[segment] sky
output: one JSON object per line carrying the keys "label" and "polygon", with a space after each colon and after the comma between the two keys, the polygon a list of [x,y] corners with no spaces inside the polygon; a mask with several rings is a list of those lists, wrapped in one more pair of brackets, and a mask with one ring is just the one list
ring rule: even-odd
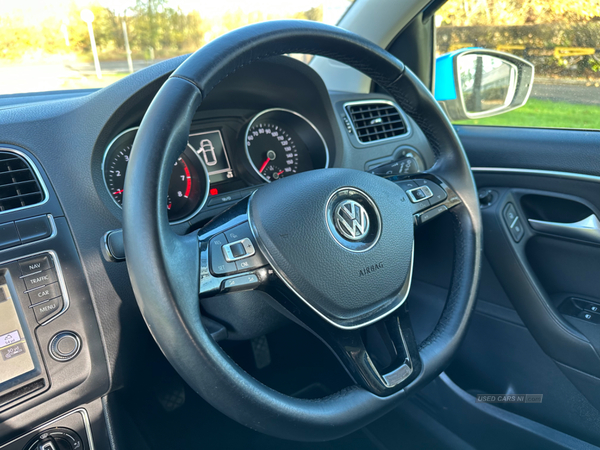
{"label": "sky", "polygon": [[[279,0],[169,0],[169,7],[179,7],[186,12],[196,9],[203,16],[221,16],[227,11],[234,11],[240,9],[248,12],[260,10],[275,15],[304,11],[323,4],[325,12],[325,22],[331,22],[327,19],[328,15],[332,17],[340,16],[349,4],[349,0],[295,0],[289,1]],[[22,13],[28,22],[37,23],[50,16],[58,16],[68,9],[73,0],[20,0],[16,2],[5,0],[0,0],[0,16],[9,16]],[[105,6],[118,12],[135,5],[135,0],[74,0],[83,7],[93,2]]]}

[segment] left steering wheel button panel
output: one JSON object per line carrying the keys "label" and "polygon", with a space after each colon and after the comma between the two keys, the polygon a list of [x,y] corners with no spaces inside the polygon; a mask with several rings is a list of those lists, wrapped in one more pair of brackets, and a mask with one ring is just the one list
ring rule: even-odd
{"label": "left steering wheel button panel", "polygon": [[222,233],[211,239],[209,252],[210,254],[210,261],[211,271],[216,275],[223,275],[235,272],[237,270],[235,262],[227,262],[222,251],[223,247],[227,242],[225,235]]}

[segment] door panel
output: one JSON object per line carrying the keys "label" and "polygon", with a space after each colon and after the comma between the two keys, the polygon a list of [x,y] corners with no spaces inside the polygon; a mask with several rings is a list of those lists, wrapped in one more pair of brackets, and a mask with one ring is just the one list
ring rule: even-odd
{"label": "door panel", "polygon": [[[484,224],[484,261],[478,302],[472,325],[457,357],[447,372],[452,381],[470,394],[544,394],[542,404],[511,404],[495,405],[596,445],[600,443],[600,318],[589,308],[597,303],[600,314],[600,222],[596,222],[600,215],[600,133],[587,131],[474,127],[462,126],[457,129],[471,162],[478,189],[484,190],[481,210]],[[452,251],[447,234],[450,226],[441,218],[430,225],[437,228],[436,239],[420,243],[416,259],[422,279],[415,284],[411,306],[415,311],[413,317],[419,316],[419,309],[425,308],[435,320],[444,300],[450,268],[439,261],[449,260],[445,254]],[[430,324],[422,320],[416,327],[421,338],[427,335]]]}

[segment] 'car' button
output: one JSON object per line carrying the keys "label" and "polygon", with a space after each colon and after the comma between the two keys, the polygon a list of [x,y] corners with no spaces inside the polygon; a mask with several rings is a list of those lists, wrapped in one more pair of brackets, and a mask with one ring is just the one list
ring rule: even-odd
{"label": "'car' button", "polygon": [[29,298],[32,305],[52,299],[61,295],[61,291],[57,282],[52,284],[48,285],[29,292],[28,293]]}
{"label": "'car' button", "polygon": [[57,297],[46,302],[33,306],[32,308],[34,312],[37,322],[41,323],[49,319],[60,312],[63,307],[63,302],[62,297]]}

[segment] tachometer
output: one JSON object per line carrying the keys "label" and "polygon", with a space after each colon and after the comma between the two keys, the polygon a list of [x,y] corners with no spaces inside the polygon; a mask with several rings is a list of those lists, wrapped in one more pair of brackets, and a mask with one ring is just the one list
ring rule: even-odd
{"label": "tachometer", "polygon": [[245,146],[248,159],[255,172],[265,181],[270,182],[293,174],[318,168],[327,168],[329,163],[329,153],[324,139],[314,125],[301,115],[292,111],[277,108],[264,111],[254,117],[248,126],[245,137]]}
{"label": "tachometer", "polygon": [[[207,170],[197,153],[187,147],[174,164],[170,180],[166,205],[170,222],[176,223],[187,219],[202,207],[208,195],[209,182]],[[137,128],[133,128],[124,131],[113,140],[107,149],[103,163],[103,169],[105,184],[114,201],[121,207],[123,200],[125,175],[131,151]]]}

